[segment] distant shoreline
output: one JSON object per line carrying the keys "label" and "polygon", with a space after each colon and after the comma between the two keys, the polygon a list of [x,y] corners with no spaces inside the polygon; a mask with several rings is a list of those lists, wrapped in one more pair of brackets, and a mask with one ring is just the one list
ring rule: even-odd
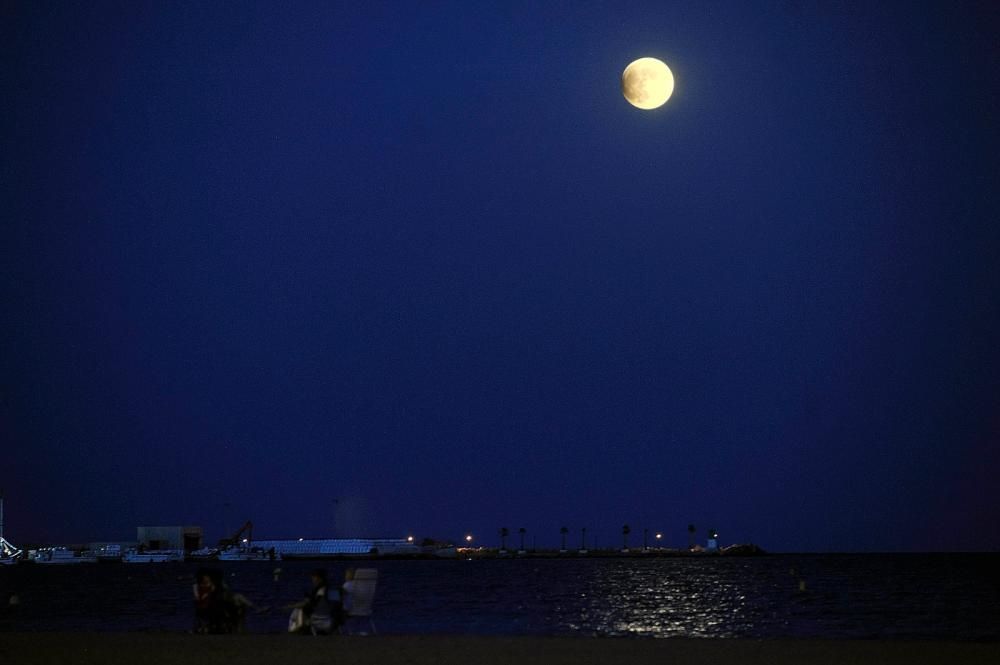
{"label": "distant shoreline", "polygon": [[[636,548],[627,551],[610,549],[580,551],[576,550],[561,551],[557,550],[500,551],[495,548],[458,550],[448,556],[431,553],[399,554],[395,553],[377,554],[361,554],[351,553],[292,555],[284,554],[281,558],[269,559],[265,558],[246,561],[222,560],[214,556],[198,557],[187,556],[183,560],[146,563],[141,565],[161,565],[175,563],[229,563],[299,561],[363,561],[414,560],[495,559],[501,560],[532,559],[582,560],[611,558],[622,559],[645,559],[678,558],[704,559],[765,556],[773,554],[762,549],[726,551],[696,551],[647,549]],[[117,560],[102,559],[97,561],[79,562],[64,565],[84,565],[89,564],[116,565],[124,562]],[[32,565],[37,563],[27,558],[22,558],[17,564]]]}
{"label": "distant shoreline", "polygon": [[0,633],[0,662],[28,665],[55,663],[82,665],[142,664],[147,665],[230,665],[235,662],[292,663],[299,665],[348,665],[405,663],[411,665],[508,665],[606,663],[693,665],[716,664],[762,665],[855,663],[920,665],[953,662],[972,665],[1000,662],[1000,643],[976,643],[912,641],[697,639],[487,637],[473,636],[393,636],[309,637],[286,635],[203,636],[155,633]]}
{"label": "distant shoreline", "polygon": [[[636,549],[626,552],[610,549],[581,552],[575,551],[542,550],[500,553],[497,549],[483,548],[482,550],[464,551],[451,556],[428,554],[338,554],[285,556],[280,559],[259,559],[247,561],[221,560],[215,557],[188,557],[183,560],[140,564],[126,564],[120,560],[103,560],[72,563],[73,567],[94,565],[107,566],[128,565],[157,566],[187,564],[218,565],[222,564],[271,563],[277,565],[294,562],[365,562],[373,564],[382,561],[420,561],[493,560],[499,561],[518,560],[549,560],[578,561],[604,559],[638,560],[673,559],[707,560],[773,557],[887,556],[971,556],[1000,557],[1000,552],[986,551],[870,552],[779,552],[760,550],[748,552],[698,551],[670,550],[665,551]],[[18,566],[36,566],[36,562],[24,558],[14,563]],[[13,566],[0,566],[0,570],[9,569]],[[48,568],[52,564],[39,564]]]}

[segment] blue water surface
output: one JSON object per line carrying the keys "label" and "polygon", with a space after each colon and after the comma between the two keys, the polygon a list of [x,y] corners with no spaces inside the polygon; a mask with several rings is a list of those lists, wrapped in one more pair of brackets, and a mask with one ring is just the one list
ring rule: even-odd
{"label": "blue water surface", "polygon": [[[907,639],[1000,640],[1000,556],[993,554],[865,554],[861,555],[776,555],[757,557],[432,560],[390,560],[366,562],[235,562],[211,564],[224,569],[229,585],[269,611],[248,616],[248,633],[284,632],[288,613],[280,607],[304,595],[312,568],[325,566],[332,580],[341,579],[348,565],[374,566],[379,572],[374,618],[379,633],[787,638],[794,637]],[[0,631],[188,631],[193,624],[192,585],[197,563],[140,565],[86,564],[71,566],[18,565],[0,568]],[[7,602],[16,594],[19,604]]]}

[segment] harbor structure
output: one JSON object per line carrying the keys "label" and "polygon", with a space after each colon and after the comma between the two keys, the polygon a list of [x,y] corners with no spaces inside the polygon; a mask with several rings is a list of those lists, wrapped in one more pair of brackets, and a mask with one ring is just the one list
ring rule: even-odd
{"label": "harbor structure", "polygon": [[275,554],[283,558],[317,558],[347,556],[404,556],[419,555],[423,550],[407,538],[358,538],[312,539],[299,539],[269,540],[254,540],[253,547],[266,552],[273,550]]}

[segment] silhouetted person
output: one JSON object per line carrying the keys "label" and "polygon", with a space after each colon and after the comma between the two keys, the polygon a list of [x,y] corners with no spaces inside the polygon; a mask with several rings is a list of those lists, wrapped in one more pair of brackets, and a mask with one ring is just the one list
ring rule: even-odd
{"label": "silhouetted person", "polygon": [[345,582],[341,585],[342,611],[344,618],[350,610],[351,606],[352,596],[354,592],[354,586],[355,568],[349,568],[345,570]]}
{"label": "silhouetted person", "polygon": [[217,634],[233,632],[233,626],[237,609],[226,601],[222,572],[216,569],[201,568],[196,574],[196,582],[193,587],[195,611],[195,632],[205,634]]}
{"label": "silhouetted person", "polygon": [[193,588],[195,603],[195,633],[224,634],[244,631],[247,609],[259,609],[246,596],[231,591],[225,583],[222,571],[217,569],[203,568],[196,573],[196,583]]}
{"label": "silhouetted person", "polygon": [[311,575],[311,587],[304,600],[289,606],[293,611],[289,621],[289,631],[311,634],[329,634],[338,626],[340,614],[340,601],[329,593],[326,571],[322,569],[315,569]]}

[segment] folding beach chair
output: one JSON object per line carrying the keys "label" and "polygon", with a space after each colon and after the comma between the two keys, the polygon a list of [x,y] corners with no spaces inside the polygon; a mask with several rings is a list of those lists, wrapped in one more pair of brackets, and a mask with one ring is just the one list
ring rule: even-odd
{"label": "folding beach chair", "polygon": [[372,608],[378,575],[378,570],[370,568],[360,568],[355,571],[354,578],[344,584],[345,620],[341,628],[342,633],[350,632],[352,625],[367,618],[369,627],[372,634],[377,634],[372,616]]}

